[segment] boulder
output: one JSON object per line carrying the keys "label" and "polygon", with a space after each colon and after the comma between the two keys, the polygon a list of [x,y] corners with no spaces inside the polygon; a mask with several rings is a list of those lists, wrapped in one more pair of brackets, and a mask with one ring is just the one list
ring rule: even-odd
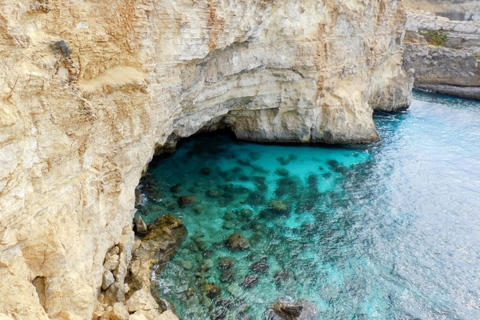
{"label": "boulder", "polygon": [[186,195],[184,196],[180,196],[177,201],[179,206],[182,207],[184,207],[198,203],[197,202],[197,200],[195,196],[191,195]]}
{"label": "boulder", "polygon": [[208,298],[212,299],[221,294],[221,290],[215,283],[211,282],[207,282],[202,286],[202,290]]}
{"label": "boulder", "polygon": [[231,269],[234,265],[234,259],[230,257],[220,257],[218,261],[218,267],[222,270],[227,270]]}
{"label": "boulder", "polygon": [[102,278],[102,288],[103,290],[107,290],[115,281],[115,279],[111,271],[108,270],[104,272]]}
{"label": "boulder", "polygon": [[270,201],[269,205],[269,209],[274,212],[277,213],[281,214],[285,214],[290,212],[291,208],[284,200],[280,199],[274,199]]}
{"label": "boulder", "polygon": [[240,234],[238,233],[234,233],[226,239],[226,244],[229,249],[233,251],[237,251],[249,249],[251,246],[248,240]]}

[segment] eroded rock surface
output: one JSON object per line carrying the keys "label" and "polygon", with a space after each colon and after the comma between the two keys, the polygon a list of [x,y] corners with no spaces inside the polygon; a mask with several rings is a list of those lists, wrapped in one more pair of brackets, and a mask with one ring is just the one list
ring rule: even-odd
{"label": "eroded rock surface", "polygon": [[129,267],[127,281],[126,300],[125,304],[129,312],[138,313],[147,317],[147,319],[156,319],[162,311],[166,311],[166,305],[158,295],[158,289],[155,281],[151,278],[156,276],[160,271],[163,264],[174,256],[187,234],[188,233],[186,228],[180,219],[172,215],[167,215],[159,218],[149,226],[147,235],[140,240],[136,240],[137,244],[133,249],[132,259]]}
{"label": "eroded rock surface", "polygon": [[408,11],[407,16],[407,33],[405,41],[405,49],[404,67],[408,69],[415,68],[415,87],[441,93],[449,94],[467,98],[480,99],[480,21],[451,21],[447,18],[439,17],[433,14],[419,11]]}
{"label": "eroded rock surface", "polygon": [[[311,1],[244,1],[210,0],[206,1],[134,0],[76,1],[2,0],[0,7],[0,226],[0,316],[22,319],[87,319],[101,316],[101,310],[114,314],[125,314],[119,304],[127,289],[124,280],[133,244],[132,222],[137,184],[156,146],[173,147],[177,140],[200,131],[229,125],[239,138],[261,141],[284,141],[363,142],[377,139],[372,117],[373,107],[390,109],[408,105],[410,95],[401,64],[404,16],[401,1],[391,0],[378,2],[337,0]],[[114,275],[115,282],[109,286],[106,298],[115,304],[104,308],[99,296],[106,268]],[[108,254],[115,246],[119,246],[118,265]]]}

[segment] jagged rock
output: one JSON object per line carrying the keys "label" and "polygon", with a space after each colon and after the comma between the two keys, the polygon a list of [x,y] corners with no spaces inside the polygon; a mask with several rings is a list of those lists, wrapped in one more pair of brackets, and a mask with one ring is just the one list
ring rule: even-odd
{"label": "jagged rock", "polygon": [[111,271],[108,270],[104,272],[102,278],[102,288],[103,290],[107,290],[115,281],[115,279]]}
{"label": "jagged rock", "polygon": [[148,233],[148,229],[146,224],[143,220],[141,216],[137,217],[139,218],[134,218],[133,222],[134,226],[134,230],[137,234],[141,235],[145,235]]}
{"label": "jagged rock", "polygon": [[284,319],[290,320],[294,320],[298,319],[301,315],[303,310],[303,306],[301,305],[294,305],[296,304],[291,305],[278,301],[273,304],[272,308],[276,314]]}
{"label": "jagged rock", "polygon": [[[150,225],[148,227],[149,232],[142,240],[140,245],[133,253],[130,265],[130,276],[127,284],[135,290],[143,290],[151,293],[150,286],[156,284],[151,282],[151,274],[153,265],[161,265],[173,257],[177,251],[187,234],[187,230],[180,219],[172,215],[167,215],[159,218]],[[164,305],[159,299],[158,305]],[[160,272],[160,267],[155,271]]]}
{"label": "jagged rock", "polygon": [[107,256],[107,259],[104,264],[104,268],[108,270],[113,271],[118,267],[119,263],[119,255],[110,255],[112,256]]}
{"label": "jagged rock", "polygon": [[125,305],[130,313],[133,313],[139,310],[143,310],[148,311],[157,308],[158,306],[153,297],[142,289],[138,289],[140,290],[135,291],[132,296],[128,299]]}
{"label": "jagged rock", "polygon": [[113,320],[128,320],[129,318],[129,313],[127,309],[123,303],[120,303],[118,302],[114,304],[113,307],[111,318]]}
{"label": "jagged rock", "polygon": [[233,251],[245,250],[250,248],[251,246],[248,240],[240,234],[236,233],[233,234],[227,238],[225,242],[228,248]]}

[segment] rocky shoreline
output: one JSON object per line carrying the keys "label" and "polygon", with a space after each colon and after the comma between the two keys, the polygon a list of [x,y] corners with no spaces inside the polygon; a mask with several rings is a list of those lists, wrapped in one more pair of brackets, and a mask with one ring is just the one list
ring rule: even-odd
{"label": "rocky shoreline", "polygon": [[416,88],[473,99],[480,99],[480,21],[452,21],[447,18],[436,16],[435,14],[422,11],[407,11],[404,65],[406,69],[414,69],[414,84]]}

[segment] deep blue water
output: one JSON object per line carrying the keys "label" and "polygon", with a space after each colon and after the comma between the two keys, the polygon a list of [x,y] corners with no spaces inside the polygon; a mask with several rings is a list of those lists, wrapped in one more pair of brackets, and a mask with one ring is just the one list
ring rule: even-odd
{"label": "deep blue water", "polygon": [[[147,223],[161,215],[174,214],[182,218],[190,234],[173,260],[164,265],[159,282],[162,295],[174,305],[177,313],[183,320],[208,319],[273,319],[268,307],[279,298],[305,302],[312,319],[480,319],[480,102],[416,92],[410,110],[392,114],[376,114],[375,119],[381,142],[357,146],[282,146],[238,142],[227,134],[199,135],[183,141],[174,155],[155,160],[142,183],[146,201],[138,210]],[[249,250],[231,252],[223,242],[235,231],[251,241]],[[214,299],[207,298],[202,288],[205,282],[215,282],[223,292]],[[271,199],[280,199],[291,208],[288,213],[269,211]],[[217,266],[220,257],[232,257],[235,265],[227,274]],[[181,208],[177,204],[177,196],[194,195],[197,203]],[[266,261],[269,268],[263,273],[253,272],[249,267],[257,261]],[[258,282],[249,289],[241,285],[247,275],[258,275]]]}

